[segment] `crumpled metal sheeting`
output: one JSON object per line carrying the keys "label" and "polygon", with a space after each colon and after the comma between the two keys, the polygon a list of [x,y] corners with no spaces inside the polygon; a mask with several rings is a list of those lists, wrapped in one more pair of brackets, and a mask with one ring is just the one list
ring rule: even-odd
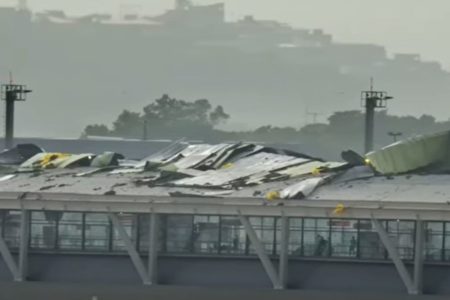
{"label": "crumpled metal sheeting", "polygon": [[414,171],[423,168],[431,166],[437,170],[441,169],[440,166],[445,166],[448,172],[450,161],[450,131],[441,132],[441,133],[419,136],[395,143],[380,150],[368,153],[366,157],[371,165],[379,172],[383,174],[401,174]]}
{"label": "crumpled metal sheeting", "polygon": [[327,162],[313,161],[309,161],[309,162],[291,167],[277,172],[281,174],[289,176],[290,177],[300,177],[306,175],[311,174],[317,170],[319,171],[321,170],[325,170],[329,169],[331,170],[343,167],[347,165],[348,165],[348,163],[338,162]]}
{"label": "crumpled metal sheeting", "polygon": [[141,160],[140,164],[135,167],[144,167],[146,164],[148,162],[156,164],[162,164],[169,163],[177,157],[177,155],[189,146],[189,144],[182,141],[177,141],[166,148]]}
{"label": "crumpled metal sheeting", "polygon": [[300,200],[305,198],[312,194],[318,187],[326,183],[326,180],[330,178],[330,176],[326,176],[322,177],[313,177],[307,178],[280,191],[280,199],[296,199]]}
{"label": "crumpled metal sheeting", "polygon": [[210,154],[212,155],[200,163],[194,166],[194,168],[207,170],[208,169],[217,169],[219,168],[232,157],[235,153],[239,152],[242,147],[248,147],[252,145],[232,144],[225,144],[226,146],[219,150],[214,153]]}
{"label": "crumpled metal sheeting", "polygon": [[202,175],[191,178],[183,179],[172,182],[173,185],[188,186],[223,186],[228,185],[240,179],[248,177],[252,175],[264,172],[269,172],[304,163],[307,161],[306,159],[283,155],[262,152],[239,160],[229,166],[229,167],[216,170],[207,171]]}
{"label": "crumpled metal sheeting", "polygon": [[180,169],[184,169],[191,168],[201,163],[216,153],[231,146],[228,144],[222,144],[214,145],[202,144],[197,145],[190,145],[178,154],[182,157],[173,164]]}

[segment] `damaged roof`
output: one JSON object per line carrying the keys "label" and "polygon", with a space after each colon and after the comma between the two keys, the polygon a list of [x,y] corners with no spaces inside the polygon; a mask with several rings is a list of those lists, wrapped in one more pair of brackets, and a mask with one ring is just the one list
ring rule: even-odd
{"label": "damaged roof", "polygon": [[98,155],[93,154],[37,153],[19,165],[11,172],[9,168],[0,179],[0,193],[41,193],[121,196],[139,196],[229,198],[242,199],[246,198],[274,200],[316,200],[409,202],[416,201],[450,203],[450,190],[447,186],[450,176],[444,174],[449,150],[450,132],[446,132],[403,141],[369,154],[364,158],[350,152],[345,152],[344,158],[352,158],[342,162],[328,162],[299,153],[246,143],[199,144],[193,145],[180,141],[142,160],[127,160],[120,154],[109,152]]}
{"label": "damaged roof", "polygon": [[38,153],[21,164],[14,174],[6,174],[0,181],[0,192],[38,192],[71,193],[103,195],[203,196],[208,197],[252,197],[263,198],[272,191],[272,197],[288,199],[303,198],[319,186],[349,167],[347,162],[327,162],[298,153],[250,144],[236,143],[212,145],[204,144],[192,145],[182,142],[178,142],[140,161],[131,161],[112,153],[105,153],[100,155],[88,154]]}

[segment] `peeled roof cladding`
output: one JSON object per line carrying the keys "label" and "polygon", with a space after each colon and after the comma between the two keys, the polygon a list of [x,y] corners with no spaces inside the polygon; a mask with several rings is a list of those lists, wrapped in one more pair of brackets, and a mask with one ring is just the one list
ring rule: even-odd
{"label": "peeled roof cladding", "polygon": [[382,174],[389,175],[401,174],[411,172],[423,171],[425,173],[433,173],[446,172],[450,171],[450,131],[446,131],[437,134],[423,135],[404,140],[390,145],[379,150],[367,154],[366,157],[369,164],[375,168],[375,170]]}
{"label": "peeled roof cladding", "polygon": [[[57,170],[39,169],[43,173],[28,175],[19,173],[16,178],[4,178],[5,182],[0,188],[6,191],[15,190],[56,192],[101,194],[105,192],[112,193],[112,191],[125,195],[167,195],[217,197],[233,197],[238,194],[244,197],[263,197],[270,193],[282,196],[276,199],[302,199],[333,177],[349,164],[344,163],[324,162],[299,153],[243,143],[226,143],[214,145],[201,144],[189,145],[183,142],[177,142],[165,149],[140,161],[121,161],[120,165],[97,168],[89,167],[65,171],[60,167],[80,159],[88,159],[88,154],[74,155],[64,155],[64,163],[53,167]],[[51,153],[46,153],[26,163],[29,167],[40,166]],[[105,153],[105,158],[112,158],[111,153]],[[23,184],[23,179],[27,181],[26,188]],[[56,160],[50,160],[54,164]]]}

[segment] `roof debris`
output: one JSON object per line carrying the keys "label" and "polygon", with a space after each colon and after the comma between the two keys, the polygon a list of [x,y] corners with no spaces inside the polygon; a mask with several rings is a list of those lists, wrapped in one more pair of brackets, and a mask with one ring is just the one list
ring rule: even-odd
{"label": "roof debris", "polygon": [[[450,131],[406,140],[368,154],[365,158],[352,151],[343,152],[342,156],[345,162],[328,162],[302,154],[248,143],[197,144],[193,145],[180,141],[142,160],[126,160],[122,155],[112,152],[106,152],[100,155],[55,153],[39,152],[25,160],[12,172],[1,172],[6,176],[0,177],[0,192],[38,193],[42,191],[57,193],[110,195],[227,198],[243,199],[248,198],[257,198],[268,205],[272,202],[277,205],[284,200],[344,199],[349,200],[398,198],[411,193],[417,183],[425,180],[418,176],[410,177],[415,173],[439,173],[450,171]],[[338,206],[334,214],[346,208],[344,202],[340,210]],[[432,190],[426,185],[422,185],[421,189]],[[446,199],[450,197],[444,194],[438,196]]]}
{"label": "roof debris", "polygon": [[[14,190],[64,192],[79,193],[102,193],[107,195],[127,193],[143,193],[173,196],[218,197],[231,197],[237,193],[248,193],[262,198],[270,189],[277,198],[286,199],[301,199],[308,195],[317,187],[324,183],[329,176],[340,173],[349,167],[349,163],[326,162],[299,153],[243,143],[224,143],[215,145],[201,144],[191,145],[181,141],[171,145],[167,148],[140,161],[131,161],[116,153],[109,152],[99,155],[90,154],[38,153],[21,164],[13,176],[4,177],[0,190]],[[25,173],[33,173],[25,179],[29,185],[25,188],[23,184]],[[261,187],[257,194],[253,187]],[[141,190],[147,186],[146,192]]]}

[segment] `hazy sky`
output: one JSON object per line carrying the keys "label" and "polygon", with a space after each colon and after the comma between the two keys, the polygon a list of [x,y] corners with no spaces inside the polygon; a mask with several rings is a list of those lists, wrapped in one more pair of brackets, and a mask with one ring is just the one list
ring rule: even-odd
{"label": "hazy sky", "polygon": [[[324,28],[327,32],[332,33],[337,41],[350,42],[374,43],[385,45],[390,53],[396,52],[421,53],[423,58],[427,60],[437,60],[443,63],[445,68],[450,69],[450,4],[450,0],[302,0],[225,0],[227,7],[227,18],[232,19],[239,18],[247,14],[252,14],[259,18],[274,19],[287,22],[298,27],[315,28]],[[80,14],[94,12],[105,12],[118,13],[120,7],[127,10],[139,10],[149,14],[157,14],[173,6],[173,0],[28,0],[29,6],[36,10],[50,9],[63,9],[74,14]],[[197,3],[202,4],[219,2],[216,0],[193,0]],[[0,3],[14,3],[14,0],[0,0]]]}

